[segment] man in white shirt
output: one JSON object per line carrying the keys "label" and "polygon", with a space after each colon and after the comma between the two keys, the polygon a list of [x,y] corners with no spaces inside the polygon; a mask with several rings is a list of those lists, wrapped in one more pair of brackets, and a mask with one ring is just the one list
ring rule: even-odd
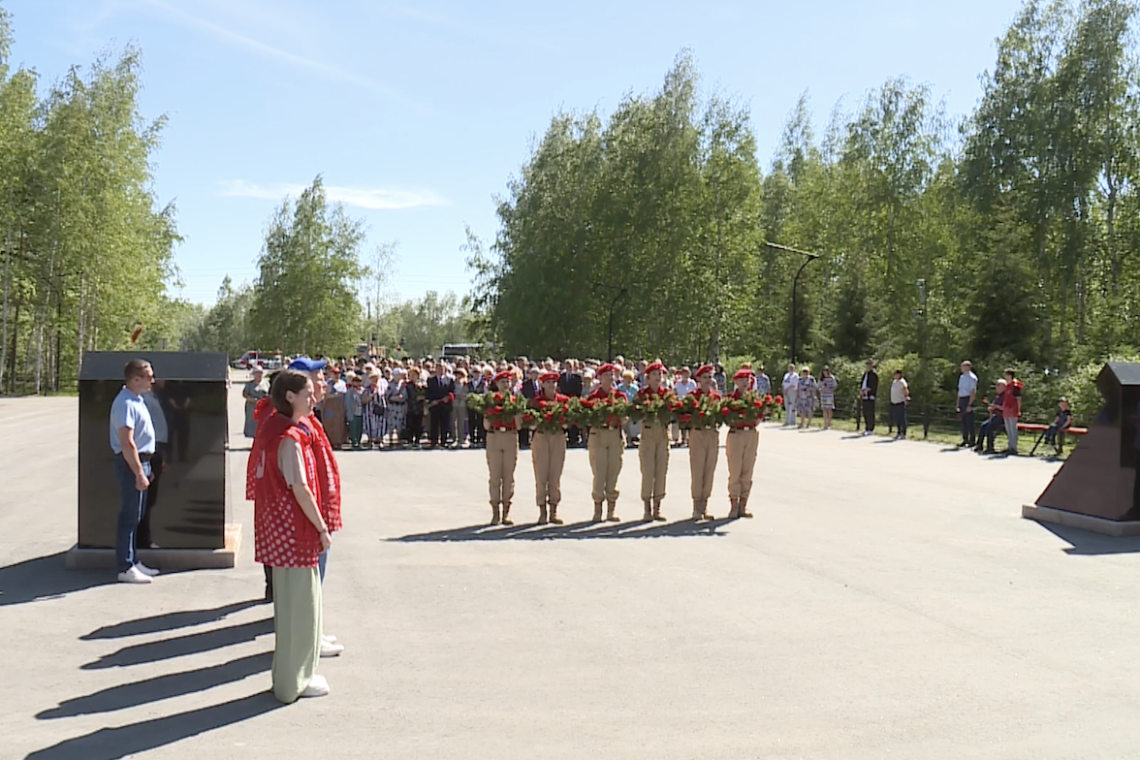
{"label": "man in white shirt", "polygon": [[891,411],[894,417],[897,431],[895,439],[906,439],[907,428],[906,407],[910,399],[908,383],[903,377],[902,370],[895,370],[890,392]]}
{"label": "man in white shirt", "polygon": [[956,411],[960,416],[962,440],[958,447],[974,447],[976,440],[974,407],[978,385],[978,378],[972,371],[971,361],[964,361],[961,366],[961,373],[958,380],[957,403]]}
{"label": "man in white shirt", "polygon": [[125,384],[112,403],[109,424],[110,446],[115,455],[114,472],[119,485],[121,501],[116,534],[116,554],[119,582],[141,584],[150,583],[158,571],[147,567],[138,560],[136,547],[138,526],[144,514],[151,478],[151,462],[156,446],[155,433],[150,413],[142,397],[153,389],[154,373],[148,361],[135,359],[127,363],[124,369]]}
{"label": "man in white shirt", "polygon": [[[682,398],[694,392],[698,387],[696,382],[691,379],[691,372],[690,368],[686,366],[681,369],[681,378],[675,382],[673,389],[678,398]],[[672,425],[672,435],[675,446],[683,444],[687,445],[689,441],[689,430],[682,431],[675,421]]]}
{"label": "man in white shirt", "polygon": [[785,417],[784,426],[795,426],[797,423],[796,410],[796,399],[798,391],[799,381],[799,375],[794,364],[789,364],[788,369],[782,380],[782,388],[785,411]]}

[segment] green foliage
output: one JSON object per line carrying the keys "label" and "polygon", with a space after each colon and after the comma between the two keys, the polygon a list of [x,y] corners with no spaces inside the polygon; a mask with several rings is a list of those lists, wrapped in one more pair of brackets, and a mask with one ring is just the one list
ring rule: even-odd
{"label": "green foliage", "polygon": [[379,317],[378,336],[381,344],[391,354],[397,354],[397,346],[402,346],[402,354],[417,357],[437,354],[445,344],[472,342],[474,334],[470,316],[465,307],[453,292],[441,294],[430,290],[422,298],[405,301],[386,311]]}

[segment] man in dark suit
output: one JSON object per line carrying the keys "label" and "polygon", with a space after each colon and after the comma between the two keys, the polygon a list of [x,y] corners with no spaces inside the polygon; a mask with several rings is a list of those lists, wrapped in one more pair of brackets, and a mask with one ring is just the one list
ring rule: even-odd
{"label": "man in dark suit", "polygon": [[[560,376],[558,383],[558,392],[572,398],[581,398],[583,390],[583,381],[575,359],[567,359],[565,363],[565,370]],[[575,425],[567,429],[568,445],[572,447],[581,447],[581,430]]]}
{"label": "man in dark suit", "polygon": [[864,435],[870,435],[874,433],[875,423],[876,401],[879,379],[877,374],[874,370],[874,361],[869,359],[865,364],[865,372],[860,381],[860,397],[862,401],[862,410],[865,426]]}
{"label": "man in dark suit", "polygon": [[426,390],[426,396],[429,412],[429,442],[434,447],[446,445],[450,426],[451,405],[454,400],[454,381],[446,372],[446,365],[440,360],[432,366],[432,373],[428,380]]}
{"label": "man in dark suit", "polygon": [[[539,382],[539,370],[538,366],[532,364],[529,368],[527,374],[522,383],[521,395],[529,401],[531,401],[541,393],[541,386]],[[518,430],[519,446],[524,449],[529,448],[531,431],[527,428]]]}

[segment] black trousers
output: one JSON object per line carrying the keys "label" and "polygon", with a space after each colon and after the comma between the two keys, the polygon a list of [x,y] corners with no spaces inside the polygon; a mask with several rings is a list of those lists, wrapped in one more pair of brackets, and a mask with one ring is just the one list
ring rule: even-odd
{"label": "black trousers", "polygon": [[520,429],[518,432],[518,439],[520,448],[529,448],[530,444],[530,429]]}
{"label": "black trousers", "polygon": [[970,407],[970,397],[959,397],[957,403],[960,413],[962,441],[971,446],[975,445],[976,440],[975,421],[975,412],[966,410]]}
{"label": "black trousers", "polygon": [[470,443],[472,446],[484,443],[486,436],[486,432],[483,427],[483,416],[472,411],[468,411],[468,423],[470,431]]}
{"label": "black trousers", "polygon": [[407,443],[415,445],[419,443],[423,433],[423,408],[409,409],[406,419],[406,425],[405,430]]}
{"label": "black trousers", "polygon": [[445,445],[448,441],[450,428],[451,404],[440,404],[429,409],[429,440],[432,445]]}
{"label": "black trousers", "polygon": [[149,548],[152,543],[151,524],[152,511],[157,502],[162,475],[163,463],[167,456],[168,444],[164,443],[157,443],[155,452],[151,460],[151,467],[153,478],[147,493],[147,499],[143,515],[136,533],[136,547],[141,548]]}
{"label": "black trousers", "polygon": [[1134,465],[1136,474],[1134,486],[1133,502],[1131,510],[1125,515],[1124,519],[1129,520],[1135,520],[1140,519],[1140,448],[1134,451],[1135,458]]}
{"label": "black trousers", "polygon": [[868,432],[873,432],[875,428],[875,423],[876,401],[873,399],[864,399],[862,403],[862,407],[865,429]]}
{"label": "black trousers", "polygon": [[574,425],[567,429],[568,446],[572,447],[577,447],[581,445],[581,429],[576,425]]}

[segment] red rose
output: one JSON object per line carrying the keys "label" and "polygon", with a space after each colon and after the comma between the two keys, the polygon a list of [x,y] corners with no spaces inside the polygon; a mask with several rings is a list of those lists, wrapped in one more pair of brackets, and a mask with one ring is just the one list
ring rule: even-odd
{"label": "red rose", "polygon": [[731,410],[726,406],[727,407],[722,408],[721,413],[726,416],[730,413]]}
{"label": "red rose", "polygon": [[777,396],[775,400],[776,405],[782,406],[784,405],[784,401],[782,396]]}
{"label": "red rose", "polygon": [[503,395],[500,393],[496,393],[492,396],[495,403],[500,404],[504,401]]}

